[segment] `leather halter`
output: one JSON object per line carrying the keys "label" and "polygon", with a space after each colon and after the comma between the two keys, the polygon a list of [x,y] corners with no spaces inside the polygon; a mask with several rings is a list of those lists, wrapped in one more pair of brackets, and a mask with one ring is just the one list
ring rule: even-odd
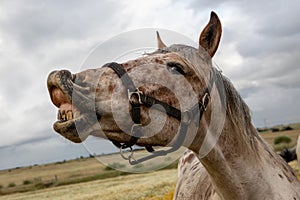
{"label": "leather halter", "polygon": [[[209,103],[211,90],[214,83],[215,70],[212,68],[210,76],[210,80],[208,85],[203,95],[197,103],[187,111],[182,112],[178,109],[155,98],[146,95],[135,86],[132,80],[129,76],[125,69],[117,63],[113,62],[111,63],[107,63],[102,67],[108,67],[114,70],[115,72],[121,80],[128,93],[128,99],[131,106],[132,112],[131,117],[134,124],[133,124],[131,128],[131,132],[130,141],[122,144],[120,142],[110,139],[114,145],[118,147],[122,152],[122,149],[128,148],[132,149],[132,146],[135,145],[138,139],[143,136],[141,128],[141,122],[140,118],[141,114],[141,107],[142,105],[150,107],[156,104],[160,105],[165,109],[160,111],[164,112],[180,121],[180,129],[177,138],[173,139],[172,148],[168,150],[162,150],[154,152],[153,146],[145,146],[146,150],[153,153],[151,155],[142,159],[132,161],[132,154],[128,159],[131,164],[137,164],[139,163],[157,156],[161,156],[175,151],[179,149],[182,145],[185,139],[188,128],[193,118],[197,116],[200,122],[203,115],[206,110]],[[134,97],[137,101],[133,101]],[[155,108],[159,109],[160,107]]]}

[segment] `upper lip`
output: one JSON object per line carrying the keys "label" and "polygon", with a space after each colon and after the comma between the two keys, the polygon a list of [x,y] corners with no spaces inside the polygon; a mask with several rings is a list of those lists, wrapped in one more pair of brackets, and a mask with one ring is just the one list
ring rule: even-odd
{"label": "upper lip", "polygon": [[[73,104],[71,105],[82,112],[88,112],[95,111],[95,106],[94,102],[89,96],[85,94],[87,91],[92,92],[90,88],[88,87],[84,87],[80,86],[80,84],[78,80],[76,80],[76,75],[71,74],[69,71],[65,70],[60,70],[62,71],[55,71],[49,74],[47,82],[48,90],[52,101],[56,107],[60,108],[63,103],[66,103]],[[55,92],[60,93],[63,95],[63,101],[60,100],[62,99],[57,99]]]}
{"label": "upper lip", "polygon": [[54,71],[49,74],[47,81],[47,85],[50,96],[53,103],[58,107],[59,107],[61,102],[57,102],[55,99],[55,95],[54,97],[56,91],[61,91],[67,101],[71,103],[73,88],[73,84],[71,80],[72,76],[72,75],[69,71],[65,70],[60,70],[62,71]]}

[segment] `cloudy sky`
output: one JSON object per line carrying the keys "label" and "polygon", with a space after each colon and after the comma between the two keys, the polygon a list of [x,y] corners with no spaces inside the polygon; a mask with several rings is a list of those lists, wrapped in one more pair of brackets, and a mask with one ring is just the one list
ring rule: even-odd
{"label": "cloudy sky", "polygon": [[[144,28],[162,28],[180,33],[196,42],[202,29],[208,21],[211,9],[219,15],[223,25],[223,33],[220,46],[214,60],[226,76],[230,78],[252,110],[254,124],[259,127],[296,122],[300,122],[300,76],[300,22],[298,14],[300,2],[296,0],[282,1],[283,0],[262,1],[230,0],[226,1],[194,0],[179,1],[173,0],[160,0],[142,1],[138,0],[126,1],[107,0],[99,1],[55,1],[51,0],[37,1],[21,1],[1,0],[0,5],[0,154],[0,169],[79,157],[88,154],[83,145],[74,144],[57,135],[52,129],[52,124],[56,117],[56,109],[50,102],[46,86],[46,79],[49,72],[55,69],[66,68],[74,72],[79,71],[84,60],[97,45],[123,32]],[[113,148],[109,143],[103,143],[103,152],[110,152]]]}

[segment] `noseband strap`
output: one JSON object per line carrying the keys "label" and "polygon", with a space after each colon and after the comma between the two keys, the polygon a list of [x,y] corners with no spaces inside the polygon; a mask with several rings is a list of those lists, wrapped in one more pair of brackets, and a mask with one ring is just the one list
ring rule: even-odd
{"label": "noseband strap", "polygon": [[206,110],[209,103],[211,90],[214,83],[215,69],[211,70],[210,79],[208,86],[197,104],[196,104],[191,108],[188,111],[182,112],[180,110],[153,97],[145,95],[143,92],[136,88],[132,80],[129,76],[125,69],[117,63],[113,62],[105,65],[102,67],[108,67],[112,69],[118,76],[121,80],[128,93],[128,99],[131,106],[131,116],[133,123],[131,130],[131,134],[129,142],[121,144],[119,141],[111,140],[114,145],[121,149],[130,148],[135,145],[138,139],[143,136],[141,128],[141,105],[146,105],[144,106],[150,107],[156,104],[162,105],[159,107],[155,108],[166,113],[180,121],[180,128],[179,133],[175,139],[173,139],[172,148],[165,151],[163,150],[155,152],[151,145],[145,147],[149,152],[153,152],[152,155],[148,156],[137,161],[135,159],[134,161],[128,160],[132,164],[137,164],[144,161],[158,156],[162,156],[175,151],[179,149],[182,145],[185,139],[190,123],[196,115],[200,121],[203,115]]}
{"label": "noseband strap", "polygon": [[[132,113],[131,117],[134,124],[132,127],[130,141],[126,143],[122,144],[112,139],[112,143],[119,148],[126,149],[124,148],[129,148],[135,144],[137,142],[138,138],[142,136],[142,133],[140,127],[141,122],[140,119],[140,104],[135,104],[137,103],[130,102],[132,109]],[[113,62],[105,65],[102,67],[108,67],[114,70],[115,72],[121,80],[123,84],[128,92],[128,97],[130,101],[131,96],[135,94],[136,88],[131,78],[129,77],[127,73],[118,63]]]}

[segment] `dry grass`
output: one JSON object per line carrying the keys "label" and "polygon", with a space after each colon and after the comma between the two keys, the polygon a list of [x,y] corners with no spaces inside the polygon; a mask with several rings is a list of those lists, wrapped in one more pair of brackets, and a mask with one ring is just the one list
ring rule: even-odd
{"label": "dry grass", "polygon": [[289,162],[290,167],[291,166],[298,178],[300,181],[300,173],[298,164],[297,160],[293,160],[295,161]]}
{"label": "dry grass", "polygon": [[[0,199],[88,199],[157,199],[172,199],[172,191],[174,190],[177,177],[177,170],[175,169],[143,174],[134,174],[130,175],[114,170],[107,170],[103,164],[94,158],[83,159],[44,165],[7,170],[0,171],[0,195]],[[111,159],[106,159],[112,162],[118,159],[121,163],[120,155],[110,155]],[[8,185],[12,183],[16,184],[12,188]],[[1,193],[6,195],[1,196]],[[125,176],[118,176],[120,175],[127,175]]]}
{"label": "dry grass", "polygon": [[[172,169],[140,174],[134,174],[123,176],[113,177],[121,174],[113,170],[109,171],[105,170],[105,166],[92,157],[87,159],[83,159],[52,164],[0,171],[0,200],[42,199],[87,199],[91,200],[95,199],[108,200],[120,199],[125,200],[168,200],[172,199],[177,179],[177,169]],[[295,145],[297,138],[300,133],[300,124],[296,129],[293,125],[294,130],[278,132],[265,132],[261,136],[276,149],[276,147],[273,143],[275,137],[285,135],[292,139],[291,145]],[[119,155],[104,156],[102,160],[109,164],[117,160],[121,166],[126,162],[120,159]],[[297,163],[297,160],[289,163],[300,179],[300,175]],[[49,188],[41,189],[38,186],[39,181],[44,184],[53,183]],[[158,163],[169,161],[171,158],[163,158]],[[1,196],[1,192],[4,193],[14,193],[14,194],[5,195]],[[12,183],[16,185],[12,187],[7,187]],[[28,192],[19,193],[15,193],[24,190]],[[29,183],[24,185],[24,182]],[[82,181],[86,182],[80,183]]]}
{"label": "dry grass", "polygon": [[[61,184],[66,184],[69,182],[76,182],[76,180],[85,179],[83,178],[92,177],[102,172],[103,172],[104,167],[101,163],[94,159],[79,159],[81,160],[76,160],[58,163],[43,165],[14,169],[0,171],[0,185],[3,187],[0,189],[0,193],[11,193],[30,190],[35,190],[41,188],[53,186]],[[16,185],[13,187],[9,187],[7,186],[12,183]],[[26,182],[28,184],[23,184]]]}
{"label": "dry grass", "polygon": [[101,163],[94,159],[79,159],[81,160],[76,160],[58,163],[43,165],[29,167],[14,169],[0,171],[0,184],[5,186],[9,183],[13,182],[17,185],[22,185],[24,180],[28,180],[41,179],[44,181],[50,181],[55,179],[62,180],[73,178],[78,178],[96,174],[102,171],[104,167]]}
{"label": "dry grass", "polygon": [[7,195],[0,197],[1,200],[14,200],[29,199],[33,200],[48,199],[61,199],[65,200],[69,199],[76,200],[82,199],[95,200],[101,199],[102,200],[141,200],[172,199],[172,191],[174,190],[177,177],[177,172],[176,168],[171,170],[166,170],[143,174],[135,174],[100,180],[58,187],[45,189],[36,191],[23,193]]}

